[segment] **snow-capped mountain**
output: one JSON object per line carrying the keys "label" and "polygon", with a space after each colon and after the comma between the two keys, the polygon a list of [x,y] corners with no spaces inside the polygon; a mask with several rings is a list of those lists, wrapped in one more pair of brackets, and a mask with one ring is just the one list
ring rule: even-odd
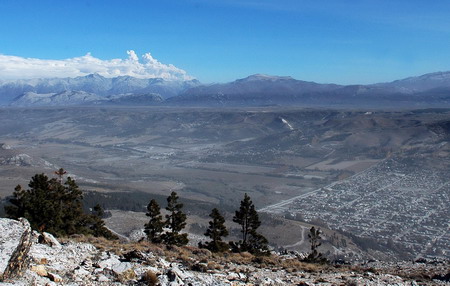
{"label": "snow-capped mountain", "polygon": [[24,106],[105,104],[128,105],[144,105],[163,104],[179,106],[189,105],[200,106],[224,106],[298,105],[313,106],[366,106],[371,107],[396,106],[450,106],[450,72],[437,72],[390,82],[367,85],[350,85],[322,84],[313,82],[298,80],[288,76],[274,76],[258,74],[253,75],[227,83],[202,85],[196,80],[165,80],[160,78],[142,79],[129,76],[123,76],[112,78],[106,78],[98,74],[92,74],[87,76],[72,78],[57,78],[22,80],[12,82],[0,81],[0,105]]}
{"label": "snow-capped mountain", "polygon": [[[112,78],[107,78],[97,74],[89,74],[91,75],[73,78],[46,78],[40,79],[20,80],[8,82],[4,81],[0,83],[0,105],[9,105],[14,101],[13,105],[17,105],[24,101],[30,103],[33,101],[30,97],[36,97],[35,101],[43,103],[50,98],[46,95],[52,94],[52,96],[66,92],[77,92],[75,96],[81,96],[82,92],[90,94],[85,100],[92,101],[92,94],[97,96],[104,97],[129,93],[138,94],[156,94],[163,98],[166,98],[178,95],[182,91],[200,84],[197,80],[182,81],[166,80],[157,78],[147,79],[141,79],[128,76],[123,76]],[[71,94],[70,103],[72,103],[74,94]],[[55,103],[56,98],[51,101]],[[23,95],[26,98],[20,99]],[[62,101],[63,97],[60,96]]]}
{"label": "snow-capped mountain", "polygon": [[89,93],[82,91],[65,91],[60,93],[43,93],[43,94],[32,92],[26,92],[11,103],[11,106],[46,106],[69,105],[76,105],[83,104],[87,102],[91,102],[100,101],[104,100],[104,98],[95,94]]}
{"label": "snow-capped mountain", "polygon": [[42,94],[31,92],[27,92],[15,99],[10,105],[18,107],[45,106],[63,106],[86,105],[152,105],[160,102],[163,100],[158,94],[137,94],[131,93],[106,96],[102,96],[92,93],[81,91],[65,91],[58,93],[48,93]]}

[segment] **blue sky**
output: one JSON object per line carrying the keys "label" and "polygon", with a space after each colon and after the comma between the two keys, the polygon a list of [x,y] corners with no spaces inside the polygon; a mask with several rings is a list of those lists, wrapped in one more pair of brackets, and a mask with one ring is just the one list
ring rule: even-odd
{"label": "blue sky", "polygon": [[363,0],[323,1],[301,0],[187,0],[173,1],[169,0],[87,1],[48,1],[0,0],[0,54],[28,58],[59,60],[80,57],[90,52],[93,57],[103,60],[126,59],[128,50],[134,50],[139,57],[149,51],[153,57],[165,65],[172,64],[181,70],[205,83],[230,81],[257,73],[276,75],[289,75],[297,79],[344,84],[369,83],[388,81],[430,72],[450,70],[450,1],[438,0],[429,1],[381,0],[375,1]]}

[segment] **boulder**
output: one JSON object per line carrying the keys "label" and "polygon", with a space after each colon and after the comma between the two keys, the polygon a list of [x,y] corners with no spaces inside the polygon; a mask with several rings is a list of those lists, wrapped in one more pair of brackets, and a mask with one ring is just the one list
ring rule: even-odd
{"label": "boulder", "polygon": [[96,265],[100,268],[112,269],[113,267],[114,266],[120,264],[121,262],[117,256],[113,255],[112,256],[104,260],[99,261]]}
{"label": "boulder", "polygon": [[91,273],[87,270],[81,267],[78,268],[73,271],[73,275],[77,277],[81,277],[90,276]]}
{"label": "boulder", "polygon": [[0,281],[8,280],[21,275],[27,267],[29,263],[28,254],[32,243],[31,238],[32,231],[29,223],[26,219],[22,218],[18,221],[1,217],[0,222],[0,233],[2,234],[0,237]]}
{"label": "boulder", "polygon": [[39,275],[40,276],[45,277],[49,274],[48,273],[44,265],[36,265],[31,267],[31,271],[32,271]]}
{"label": "boulder", "polygon": [[120,262],[112,267],[112,270],[115,274],[118,279],[123,282],[135,279],[136,278],[136,274],[133,268],[133,264],[132,264],[128,262]]}
{"label": "boulder", "polygon": [[63,281],[62,277],[54,273],[48,272],[47,276],[51,281],[56,282],[58,283]]}
{"label": "boulder", "polygon": [[[181,272],[177,267],[173,267],[171,268],[166,270],[166,275],[160,277],[160,281],[162,285],[166,284],[175,285],[185,285],[185,284],[180,276]],[[166,279],[168,283],[164,283]]]}
{"label": "boulder", "polygon": [[99,282],[110,282],[110,279],[106,276],[102,274],[99,275],[99,277],[98,275],[96,280]]}
{"label": "boulder", "polygon": [[40,243],[41,243],[49,245],[51,247],[61,248],[61,245],[57,239],[51,234],[46,232],[44,232],[39,236],[38,241]]}
{"label": "boulder", "polygon": [[135,262],[146,261],[148,255],[147,255],[142,252],[138,250],[133,250],[129,252],[128,252],[123,255],[124,259],[129,262]]}

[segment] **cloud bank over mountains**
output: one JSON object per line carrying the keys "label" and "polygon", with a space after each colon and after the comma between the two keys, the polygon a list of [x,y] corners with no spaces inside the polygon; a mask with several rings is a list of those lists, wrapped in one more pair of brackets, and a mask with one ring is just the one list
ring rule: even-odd
{"label": "cloud bank over mountains", "polygon": [[138,56],[133,50],[127,51],[128,58],[124,59],[118,59],[102,60],[92,56],[89,52],[84,56],[60,60],[52,60],[32,58],[26,58],[0,54],[0,79],[9,80],[58,77],[56,78],[85,76],[89,74],[97,73],[107,78],[122,76],[130,76],[143,79],[154,78],[162,78],[168,80],[189,80],[194,78],[187,74],[184,70],[178,68],[171,64],[164,64],[153,58],[150,53],[143,54],[140,60]]}

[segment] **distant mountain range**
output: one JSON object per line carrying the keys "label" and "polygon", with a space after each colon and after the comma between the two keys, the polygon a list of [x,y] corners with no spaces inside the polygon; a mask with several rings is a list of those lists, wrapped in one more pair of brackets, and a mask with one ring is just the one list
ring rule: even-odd
{"label": "distant mountain range", "polygon": [[294,79],[290,77],[271,76],[258,74],[254,75],[228,83],[203,85],[198,80],[182,81],[170,81],[162,79],[140,79],[127,76],[112,78],[106,78],[96,74],[73,78],[56,78],[25,80],[20,80],[12,82],[0,82],[0,105],[21,106],[53,106],[76,105],[160,105],[183,106],[255,106],[278,105],[319,106],[371,106],[375,107],[392,106],[425,107],[429,106],[450,107],[450,72],[437,72],[390,82],[367,85],[352,85],[322,84]]}
{"label": "distant mountain range", "polygon": [[450,72],[438,72],[391,82],[366,85],[348,85],[326,84],[296,80],[290,77],[284,77],[261,75],[254,75],[225,84],[201,85],[188,89],[178,96],[167,99],[168,103],[191,105],[234,105],[238,106],[255,105],[293,105],[316,106],[371,106],[375,107],[388,106],[450,106]]}
{"label": "distant mountain range", "polygon": [[[112,78],[106,78],[98,74],[91,74],[86,76],[73,78],[49,78],[25,80],[21,80],[10,82],[0,82],[0,105],[28,106],[37,105],[69,105],[92,104],[126,103],[127,100],[136,103],[149,102],[149,98],[153,98],[156,103],[166,98],[175,96],[187,89],[201,84],[197,80],[183,81],[171,81],[158,78],[148,79],[141,79],[128,76],[123,76]],[[137,100],[138,96],[142,100]]]}
{"label": "distant mountain range", "polygon": [[10,106],[22,107],[39,106],[55,106],[78,105],[154,105],[163,101],[162,97],[160,95],[151,93],[147,94],[136,94],[132,93],[104,96],[103,96],[83,91],[65,91],[58,93],[41,94],[32,92],[27,92],[20,96],[10,103]]}

